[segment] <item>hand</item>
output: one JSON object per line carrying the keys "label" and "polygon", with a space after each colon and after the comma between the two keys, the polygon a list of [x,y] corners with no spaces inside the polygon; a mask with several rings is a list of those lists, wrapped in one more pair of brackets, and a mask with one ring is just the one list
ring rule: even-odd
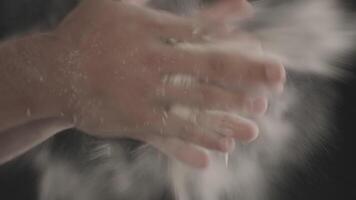
{"label": "hand", "polygon": [[[263,96],[253,96],[252,90],[246,90],[242,88],[256,88],[263,87],[272,90],[283,86],[285,75],[284,69],[279,63],[272,60],[255,60],[238,53],[209,49],[203,51],[194,49],[180,48],[180,41],[204,45],[204,36],[196,32],[199,23],[191,19],[182,18],[125,3],[108,0],[86,0],[58,27],[55,33],[62,45],[71,46],[70,57],[67,64],[68,70],[72,76],[73,90],[73,99],[70,105],[70,114],[76,117],[76,126],[90,134],[102,137],[128,137],[144,141],[156,147],[165,153],[196,167],[205,167],[208,163],[208,157],[197,145],[210,149],[226,152],[233,149],[234,139],[249,141],[257,137],[258,129],[254,123],[241,117],[229,115],[222,112],[209,112],[209,110],[233,110],[250,115],[262,114],[266,109],[268,100]],[[212,125],[208,131],[200,128],[202,124]],[[226,89],[226,86],[236,86],[234,90]]]}

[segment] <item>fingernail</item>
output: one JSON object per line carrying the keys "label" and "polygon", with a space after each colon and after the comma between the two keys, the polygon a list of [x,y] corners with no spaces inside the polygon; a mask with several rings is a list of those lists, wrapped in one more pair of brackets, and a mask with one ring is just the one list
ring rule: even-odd
{"label": "fingernail", "polygon": [[[257,138],[257,137],[259,133],[259,128],[258,128],[256,123],[248,119],[242,117],[238,115],[232,115],[231,113],[231,115],[222,117],[221,121],[216,129],[216,131],[227,138],[233,138],[241,140],[250,142]],[[226,144],[225,143],[223,143],[227,141],[224,140],[220,141],[221,147],[225,148]]]}
{"label": "fingernail", "polygon": [[251,113],[252,114],[257,114],[255,115],[264,114],[267,110],[268,106],[268,102],[266,98],[264,97],[256,97],[258,98],[253,98],[248,100],[246,107],[247,112]]}
{"label": "fingernail", "polygon": [[246,119],[244,119],[242,118],[230,125],[234,131],[234,133],[233,137],[243,141],[250,142],[256,139],[259,133],[259,130],[256,124]]}
{"label": "fingernail", "polygon": [[258,131],[254,131],[251,135],[250,133],[250,137],[248,137],[243,141],[246,143],[250,143],[256,140],[257,139],[259,134],[258,135]]}
{"label": "fingernail", "polygon": [[222,151],[227,152],[232,152],[235,148],[235,141],[231,138],[224,138],[222,139],[221,139],[219,143],[220,143],[220,147]]}
{"label": "fingernail", "polygon": [[241,140],[243,140],[247,143],[249,143],[257,139],[257,138],[259,134],[259,129],[255,123],[249,122],[245,125],[244,131],[241,132]]}
{"label": "fingernail", "polygon": [[286,72],[284,68],[281,64],[275,64],[267,67],[266,68],[266,75],[268,79],[271,83],[276,89],[279,92],[283,91],[284,84],[286,80]]}

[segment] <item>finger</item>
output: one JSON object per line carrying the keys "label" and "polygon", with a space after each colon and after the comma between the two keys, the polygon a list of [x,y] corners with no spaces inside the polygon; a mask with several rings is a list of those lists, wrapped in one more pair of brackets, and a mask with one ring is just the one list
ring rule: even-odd
{"label": "finger", "polygon": [[226,36],[231,32],[232,28],[228,26],[228,19],[237,17],[241,19],[244,17],[252,15],[252,7],[247,1],[243,0],[221,0],[216,3],[212,6],[207,7],[202,9],[195,15],[191,17],[160,17],[160,19],[165,19],[160,21],[158,30],[162,33],[165,33],[178,41],[191,41],[205,41],[211,38]]}
{"label": "finger", "polygon": [[156,36],[157,38],[164,37],[171,37],[177,39],[185,39],[190,41],[195,38],[194,32],[195,28],[199,23],[195,23],[196,19],[183,17],[167,12],[160,10],[159,11],[145,6],[140,6],[148,2],[144,0],[125,0],[115,4],[120,8],[116,11],[120,11],[118,13],[124,16],[120,16],[128,19],[132,19],[138,24],[144,25],[147,29],[147,33],[156,33],[154,34],[146,34],[152,36]]}
{"label": "finger", "polygon": [[[202,129],[195,123],[195,119],[183,119],[182,116],[176,116],[179,115],[184,115],[184,113],[173,113],[176,111],[168,111],[163,113],[160,119],[156,120],[156,122],[152,124],[156,131],[159,132],[161,137],[170,137],[179,138],[202,147],[213,150],[225,152],[231,151],[231,142],[227,140],[225,136],[210,132]],[[189,118],[190,116],[183,116]]]}
{"label": "finger", "polygon": [[192,75],[203,80],[207,80],[213,83],[226,86],[242,87],[251,86],[267,86],[274,89],[281,90],[285,81],[286,75],[285,69],[279,62],[265,58],[257,58],[239,53],[240,52],[234,53],[224,50],[223,45],[217,48],[213,46],[201,44],[203,45],[181,45],[177,48],[160,48],[159,50],[161,54],[165,59],[170,61],[171,65],[162,70],[162,74],[183,74]]}
{"label": "finger", "polygon": [[207,129],[212,130],[226,137],[231,137],[238,140],[246,142],[250,142],[255,140],[258,136],[259,130],[255,123],[236,114],[229,112],[220,111],[216,110],[205,111],[205,114],[201,116],[198,123]]}
{"label": "finger", "polygon": [[196,43],[209,41],[215,38],[219,38],[228,36],[235,29],[227,25],[224,21],[220,21],[212,20],[210,18],[202,16],[179,16],[168,13],[162,12],[158,12],[154,15],[156,19],[151,21],[151,27],[155,32],[159,40],[173,40],[178,43],[187,42]]}
{"label": "finger", "polygon": [[156,132],[151,128],[148,127],[146,131],[141,129],[134,131],[125,132],[126,136],[146,142],[150,141],[152,137],[172,138],[176,138],[196,145],[207,149],[219,151],[224,152],[231,152],[234,147],[234,141],[232,141],[231,137],[228,137],[222,134],[209,132],[208,130],[204,130],[198,126],[198,125],[186,120],[184,120],[174,115],[169,115],[166,117],[162,117],[161,120],[157,120],[156,123],[152,123],[151,127],[155,127]]}
{"label": "finger", "polygon": [[188,120],[182,119],[174,115],[170,114],[166,121],[166,126],[161,130],[164,137],[165,136],[179,138],[190,143],[212,150],[224,152],[228,152],[231,151],[231,141],[227,140],[225,136],[217,134],[211,133],[208,131],[201,128],[196,124]]}
{"label": "finger", "polygon": [[152,145],[165,154],[172,158],[175,158],[180,161],[184,163],[193,167],[200,168],[206,168],[209,164],[209,159],[208,154],[201,149],[193,145],[183,141],[176,138],[170,138],[156,137],[149,140],[148,143]]}
{"label": "finger", "polygon": [[[205,146],[210,145],[217,145],[211,147],[218,147],[222,151],[229,151],[229,147],[226,141],[226,137],[231,137],[248,142],[249,142],[257,138],[259,132],[258,127],[254,123],[235,114],[219,111],[198,111],[188,107],[180,105],[174,105],[170,110],[170,118],[176,117],[175,122],[171,126],[167,126],[171,128],[174,124],[176,127],[169,131],[176,132],[180,132],[180,136],[186,140],[190,140],[195,143],[199,145]],[[184,121],[179,123],[179,120]],[[182,124],[184,125],[182,128]]]}
{"label": "finger", "polygon": [[216,23],[214,24],[205,20],[200,19],[196,18],[180,17],[176,16],[168,18],[163,16],[160,17],[164,17],[154,25],[154,29],[156,30],[156,34],[158,39],[170,45],[173,41],[177,43],[187,42],[194,43],[204,42],[208,40],[212,37],[216,35],[223,35],[227,30],[225,26]]}
{"label": "finger", "polygon": [[[169,103],[178,103],[192,107],[198,108],[202,110],[220,110],[229,111],[233,110],[251,115],[260,115],[265,113],[267,109],[267,98],[262,96],[257,96],[250,94],[246,90],[232,91],[222,89],[213,85],[209,85],[197,83],[184,83],[178,84],[178,80],[174,80],[174,77],[170,77],[173,80],[168,80],[166,84],[159,90],[164,91],[159,99]],[[191,81],[187,77],[186,81]],[[176,79],[180,77],[175,77]]]}

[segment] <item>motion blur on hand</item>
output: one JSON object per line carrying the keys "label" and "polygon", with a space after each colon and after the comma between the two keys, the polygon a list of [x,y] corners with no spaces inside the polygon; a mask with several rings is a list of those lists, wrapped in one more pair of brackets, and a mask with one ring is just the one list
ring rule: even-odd
{"label": "motion blur on hand", "polygon": [[[250,5],[245,1],[224,0],[204,9],[200,13],[190,17],[181,17],[147,8],[129,1],[95,0],[85,0],[61,23],[54,33],[59,40],[57,44],[79,54],[70,61],[76,63],[75,68],[70,69],[81,75],[71,77],[79,93],[74,94],[76,103],[70,103],[68,114],[76,117],[76,126],[87,133],[100,137],[127,137],[143,141],[154,146],[165,153],[195,167],[204,167],[208,165],[209,157],[200,147],[223,152],[233,151],[235,140],[251,141],[258,136],[258,128],[254,121],[246,118],[263,115],[267,108],[267,99],[264,92],[256,93],[254,88],[262,88],[267,91],[280,90],[283,86],[285,79],[285,70],[277,61],[268,59],[254,59],[237,52],[229,52],[212,48],[204,48],[212,39],[222,40],[226,37],[239,37],[235,35],[230,35],[223,22],[234,15],[241,17],[252,14]],[[233,110],[244,115],[232,115],[225,112]],[[188,45],[200,48],[184,48]]]}

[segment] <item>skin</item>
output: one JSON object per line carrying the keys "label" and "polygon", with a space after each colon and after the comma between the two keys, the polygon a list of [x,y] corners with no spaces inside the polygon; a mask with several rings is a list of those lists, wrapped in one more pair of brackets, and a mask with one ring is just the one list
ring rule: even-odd
{"label": "skin", "polygon": [[[169,41],[170,38],[201,45],[207,42],[203,39],[207,34],[221,40],[226,34],[218,20],[203,21],[201,17],[184,18],[153,10],[129,3],[106,0],[85,0],[54,30],[47,33],[34,33],[8,40],[0,44],[0,92],[5,95],[0,98],[0,162],[8,161],[63,130],[74,127],[94,136],[114,138],[127,137],[143,141],[154,146],[168,155],[176,158],[194,167],[206,167],[209,160],[208,156],[200,147],[223,152],[231,151],[234,147],[234,140],[250,141],[258,135],[258,129],[255,123],[240,117],[235,117],[219,112],[206,112],[210,110],[234,110],[244,112],[251,116],[263,114],[267,107],[267,98],[245,90],[229,89],[223,86],[237,85],[241,88],[263,87],[267,90],[282,89],[285,79],[285,69],[276,61],[265,59],[254,60],[238,53],[226,52],[215,50],[201,51],[183,48]],[[166,79],[178,74],[192,77],[195,81],[194,87],[180,87],[167,83]],[[195,120],[187,120],[175,112],[178,104],[185,108],[194,108],[195,111],[189,114],[188,118],[193,116]],[[200,124],[211,124],[206,131],[200,128]],[[207,11],[204,15],[221,10],[221,5],[215,10]]]}

